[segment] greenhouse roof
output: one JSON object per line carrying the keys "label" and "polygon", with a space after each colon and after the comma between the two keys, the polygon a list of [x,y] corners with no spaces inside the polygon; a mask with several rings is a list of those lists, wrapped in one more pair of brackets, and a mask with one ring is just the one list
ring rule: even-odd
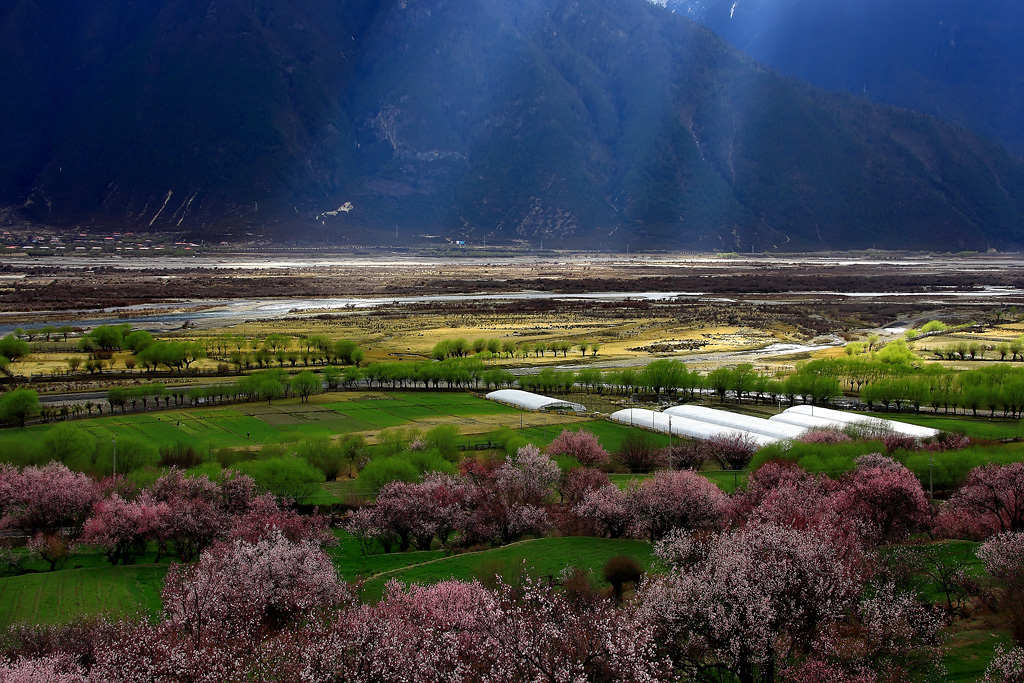
{"label": "greenhouse roof", "polygon": [[586,413],[586,407],[581,404],[548,397],[530,392],[514,389],[504,389],[491,392],[485,395],[487,399],[513,406],[526,410],[537,411],[552,409],[563,409]]}
{"label": "greenhouse roof", "polygon": [[797,413],[789,413],[785,411],[769,418],[769,422],[784,424],[788,424],[804,428],[806,430],[824,430],[828,429],[841,430],[852,425],[847,422],[839,421],[828,418]]}
{"label": "greenhouse roof", "polygon": [[644,409],[624,409],[614,413],[609,417],[613,421],[662,433],[670,433],[674,435],[702,439],[709,439],[719,437],[747,437],[760,446],[776,442],[778,438],[750,431],[704,422],[690,418]]}
{"label": "greenhouse roof", "polygon": [[781,422],[772,422],[766,419],[700,406],[685,405],[666,408],[665,413],[731,428],[753,432],[778,439],[792,439],[797,438],[807,431],[806,428]]}
{"label": "greenhouse roof", "polygon": [[[937,430],[894,420],[875,418],[860,414],[807,405],[801,405],[788,408],[780,415],[799,415],[833,421],[840,429],[849,425],[863,425],[917,438],[930,438],[936,436],[939,432]],[[788,419],[780,418],[781,421],[792,422]]]}

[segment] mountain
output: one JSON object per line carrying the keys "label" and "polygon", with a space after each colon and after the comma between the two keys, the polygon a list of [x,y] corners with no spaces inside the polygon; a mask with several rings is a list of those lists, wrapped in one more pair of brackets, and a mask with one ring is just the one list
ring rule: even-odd
{"label": "mountain", "polygon": [[259,235],[290,243],[370,244],[451,239],[539,242],[552,246],[772,250],[871,247],[977,249],[1024,246],[1024,165],[990,142],[924,115],[870,104],[861,98],[819,90],[768,70],[690,20],[641,0],[188,0],[100,0],[69,4],[54,0],[10,0],[0,10],[0,92],[12,113],[1,131],[0,198],[10,219],[74,228],[186,231],[208,240]]}
{"label": "mountain", "polygon": [[1024,40],[1024,6],[1014,0],[665,0],[660,3],[703,24],[734,46],[770,66],[824,88],[854,93],[878,102],[912,109],[940,117],[955,126],[965,127],[1004,145],[1019,157],[1024,157]]}

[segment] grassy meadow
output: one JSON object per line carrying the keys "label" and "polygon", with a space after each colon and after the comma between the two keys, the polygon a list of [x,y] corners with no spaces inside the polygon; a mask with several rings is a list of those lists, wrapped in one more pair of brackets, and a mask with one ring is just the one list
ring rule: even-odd
{"label": "grassy meadow", "polygon": [[[103,443],[110,443],[114,437],[133,436],[159,447],[181,443],[203,451],[222,448],[246,448],[275,443],[288,444],[316,434],[331,436],[360,433],[372,444],[380,431],[396,427],[412,427],[424,431],[441,424],[457,425],[460,433],[470,439],[504,427],[518,429],[522,420],[525,435],[539,444],[549,442],[558,434],[561,425],[598,424],[614,448],[625,437],[622,429],[610,424],[596,423],[590,418],[556,414],[528,413],[481,398],[468,392],[350,392],[313,395],[306,404],[296,398],[280,399],[270,403],[248,403],[219,407],[186,408],[137,413],[114,413],[68,423],[84,430]],[[60,423],[33,425],[25,428],[0,430],[0,461],[43,438]]]}
{"label": "grassy meadow", "polygon": [[[15,623],[51,624],[67,622],[81,617],[105,615],[115,617],[137,615],[148,617],[157,615],[161,609],[161,591],[169,564],[137,564],[125,566],[110,566],[104,559],[102,565],[65,568],[58,571],[26,574],[0,578],[0,630]],[[77,555],[68,565],[76,565]]]}
{"label": "grassy meadow", "polygon": [[558,577],[567,567],[577,567],[592,576],[592,584],[607,586],[601,575],[601,569],[610,558],[619,555],[629,555],[646,570],[650,569],[653,560],[651,543],[636,540],[583,537],[529,539],[481,552],[459,554],[414,563],[370,576],[362,585],[363,596],[372,600],[382,597],[386,583],[393,580],[408,584],[428,584],[450,579],[470,580],[475,579],[488,583],[497,575],[507,582],[514,581],[519,573],[524,571],[534,577]]}

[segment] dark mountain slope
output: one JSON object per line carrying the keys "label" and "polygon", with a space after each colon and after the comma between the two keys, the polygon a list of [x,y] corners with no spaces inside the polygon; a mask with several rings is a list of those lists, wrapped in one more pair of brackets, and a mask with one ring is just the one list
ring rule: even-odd
{"label": "dark mountain slope", "polygon": [[0,93],[27,101],[15,134],[5,129],[2,196],[26,218],[54,224],[192,230],[207,236],[260,231],[286,241],[393,242],[396,226],[406,242],[426,233],[477,240],[544,239],[550,245],[755,249],[878,247],[984,248],[1024,244],[1024,168],[1001,149],[929,118],[810,88],[764,69],[690,21],[638,0],[427,0],[387,3],[315,0],[168,0],[146,3],[100,0],[59,26],[46,23],[55,0],[19,0],[1,15],[4,37],[40,33],[41,40],[4,43],[3,60],[19,67],[0,79]]}
{"label": "dark mountain slope", "polygon": [[1010,148],[1017,156],[1024,156],[1024,8],[1018,0],[667,0],[669,7],[704,24],[733,45],[766,64],[827,89],[846,91],[872,99],[938,116],[956,126],[967,127]]}
{"label": "dark mountain slope", "polygon": [[[280,199],[354,165],[350,157],[354,146],[338,97],[351,88],[356,38],[378,3],[253,3],[240,0],[144,2],[109,0],[74,4],[64,17],[65,2],[15,2],[4,19],[3,62],[18,68],[12,79],[0,77],[7,102],[29,101],[19,125],[5,128],[5,136],[16,136],[32,142],[9,147],[16,153],[7,156],[17,171],[0,179],[4,199],[26,195],[25,214],[39,221],[103,221],[135,226],[188,227],[243,215],[258,224],[257,201]],[[326,164],[310,150],[329,157]],[[333,136],[339,118],[344,128]]]}

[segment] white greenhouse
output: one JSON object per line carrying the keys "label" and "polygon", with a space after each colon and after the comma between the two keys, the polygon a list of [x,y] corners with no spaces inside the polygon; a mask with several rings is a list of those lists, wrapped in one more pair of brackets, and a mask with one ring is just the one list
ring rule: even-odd
{"label": "white greenhouse", "polygon": [[684,405],[667,408],[664,412],[671,415],[689,418],[708,423],[753,432],[778,439],[796,439],[803,435],[808,429],[782,422],[773,422],[766,419],[700,406]]}
{"label": "white greenhouse", "polygon": [[775,422],[781,422],[811,429],[842,429],[854,425],[902,434],[916,438],[929,438],[938,435],[937,430],[892,420],[886,420],[813,406],[802,405],[788,408],[780,414],[772,416],[769,420]]}
{"label": "white greenhouse", "polygon": [[[784,412],[768,417],[771,422],[782,424],[788,424],[800,427],[806,430],[822,430],[826,429],[841,430],[851,425],[848,423],[834,420],[822,417],[793,413]],[[879,425],[880,430],[883,427]]]}
{"label": "white greenhouse", "polygon": [[581,412],[586,412],[587,408],[582,404],[566,401],[516,389],[504,389],[491,392],[485,395],[487,399],[526,410],[534,411],[555,410],[567,410]]}
{"label": "white greenhouse", "polygon": [[664,433],[700,439],[709,439],[717,437],[748,437],[760,447],[778,441],[779,439],[754,432],[733,428],[646,409],[625,409],[614,412],[609,418],[613,421]]}

